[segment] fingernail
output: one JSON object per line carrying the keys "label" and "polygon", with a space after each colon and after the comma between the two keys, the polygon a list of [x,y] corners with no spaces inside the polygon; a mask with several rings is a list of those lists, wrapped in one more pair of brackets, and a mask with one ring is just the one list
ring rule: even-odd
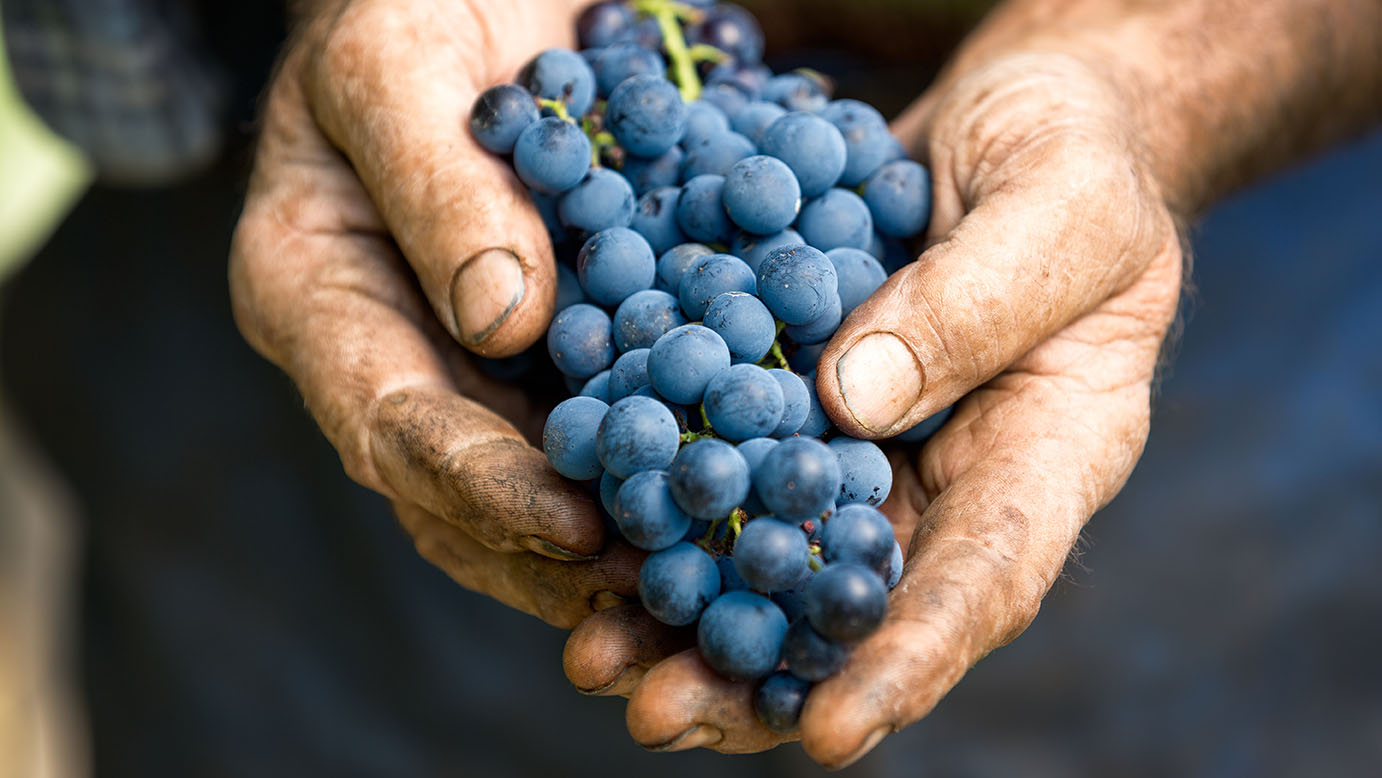
{"label": "fingernail", "polygon": [[893,732],[893,726],[885,725],[874,730],[864,741],[858,749],[836,765],[831,765],[829,769],[836,770],[843,769],[855,763],[879,744],[885,737]]}
{"label": "fingernail", "polygon": [[525,285],[521,265],[516,255],[506,249],[490,248],[475,254],[458,269],[452,283],[451,295],[456,324],[461,338],[468,344],[479,344],[500,327],[525,296]]}
{"label": "fingernail", "polygon": [[902,339],[888,332],[874,332],[857,341],[837,362],[837,376],[842,396],[850,413],[861,426],[873,432],[884,433],[900,421],[918,400],[924,384],[922,368],[914,353]]}
{"label": "fingernail", "polygon": [[662,745],[648,748],[653,751],[664,752],[678,751],[707,746],[717,743],[723,738],[723,734],[719,729],[709,725],[697,725],[687,730],[672,740]]}
{"label": "fingernail", "polygon": [[537,536],[522,536],[518,541],[521,546],[537,554],[565,561],[590,561],[596,559],[596,555],[586,555],[566,549]]}
{"label": "fingernail", "polygon": [[614,680],[600,687],[589,689],[577,687],[578,691],[583,694],[593,696],[615,696],[630,693],[638,684],[641,679],[647,672],[646,668],[636,665],[632,665],[625,668]]}
{"label": "fingernail", "polygon": [[625,597],[609,590],[603,590],[598,592],[590,598],[590,604],[593,610],[598,611],[637,601],[636,598]]}

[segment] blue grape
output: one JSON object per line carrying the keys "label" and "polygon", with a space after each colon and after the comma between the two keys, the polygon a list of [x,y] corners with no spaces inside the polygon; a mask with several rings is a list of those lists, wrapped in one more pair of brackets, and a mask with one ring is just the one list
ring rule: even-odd
{"label": "blue grape", "polygon": [[557,367],[563,374],[576,378],[588,378],[603,370],[613,362],[615,350],[612,338],[612,324],[608,315],[602,310],[590,304],[581,303],[567,307],[555,316],[549,328],[547,339],[549,353]]}
{"label": "blue grape", "polygon": [[616,402],[633,394],[637,389],[650,384],[647,369],[647,360],[651,349],[645,348],[637,348],[626,352],[616,359],[610,371],[608,382],[608,391],[611,402]]}
{"label": "blue grape", "polygon": [[740,257],[757,275],[763,261],[772,250],[783,246],[804,245],[805,241],[795,230],[786,229],[771,235],[761,236],[742,231],[736,234],[731,247],[733,255]]}
{"label": "blue grape", "polygon": [[743,502],[750,489],[750,477],[748,465],[743,456],[732,446],[720,440],[704,439],[685,446],[678,452],[669,469],[669,483],[673,497],[681,508],[695,518],[716,519],[725,517]]}
{"label": "blue grape", "polygon": [[682,166],[681,176],[684,181],[700,175],[725,175],[734,164],[743,159],[754,155],[756,151],[754,144],[743,136],[731,131],[723,131],[718,134],[705,137],[692,142],[683,143],[686,153]]}
{"label": "blue grape", "polygon": [[783,658],[791,674],[806,681],[824,681],[842,668],[849,656],[849,648],[822,636],[812,628],[807,620],[803,619],[793,623],[788,631],[783,643]]}
{"label": "blue grape", "polygon": [[868,180],[863,189],[864,201],[869,209],[878,232],[888,237],[905,238],[922,233],[929,222],[931,203],[931,185],[928,171],[923,165],[911,160],[901,159],[882,165]]}
{"label": "blue grape", "polygon": [[839,247],[825,252],[837,271],[838,291],[841,299],[843,316],[847,316],[851,311],[869,297],[886,280],[887,275],[879,261],[870,254],[857,248]]}
{"label": "blue grape", "polygon": [[730,222],[722,204],[724,177],[717,175],[704,175],[692,178],[685,183],[677,203],[677,220],[683,232],[693,240],[710,243],[724,243],[730,231]]}
{"label": "blue grape", "polygon": [[[706,535],[711,526],[711,522],[700,519],[692,519],[685,534],[682,539],[688,542],[694,543]],[[716,562],[719,569],[719,561],[717,557]]]}
{"label": "blue grape", "polygon": [[891,275],[908,265],[916,259],[916,255],[899,239],[882,237],[875,232],[875,236],[878,240],[879,246],[883,255],[879,260],[883,267],[886,274]]}
{"label": "blue grape", "polygon": [[[749,466],[751,482],[754,473],[760,465],[763,459],[771,449],[777,445],[778,441],[768,437],[760,437],[746,440],[739,443],[736,447]],[[750,489],[748,495],[741,506],[751,514],[756,515],[767,513],[766,508],[758,498],[754,490]]]}
{"label": "blue grape", "polygon": [[636,473],[628,478],[618,490],[613,516],[624,538],[635,547],[650,551],[659,551],[682,541],[693,520],[675,504],[668,489],[667,474],[659,469]]}
{"label": "blue grape", "polygon": [[842,246],[867,250],[871,244],[874,227],[871,212],[863,200],[852,191],[840,188],[833,188],[804,205],[797,223],[797,229],[811,246],[826,251]]}
{"label": "blue grape", "polygon": [[577,272],[583,288],[592,299],[603,305],[614,306],[636,292],[651,287],[656,270],[656,262],[648,241],[636,232],[627,228],[615,227],[597,233],[589,238],[581,248],[577,260]]}
{"label": "blue grape", "polygon": [[911,428],[895,436],[897,440],[916,443],[927,440],[938,431],[953,414],[954,407],[953,404],[923,420]]}
{"label": "blue grape", "polygon": [[606,106],[606,126],[623,148],[630,154],[650,158],[662,155],[678,141],[684,129],[686,111],[676,87],[668,81],[658,76],[643,74],[630,77],[613,89]]}
{"label": "blue grape", "polygon": [[657,278],[655,282],[655,288],[675,295],[679,293],[680,282],[687,269],[700,258],[716,253],[712,248],[699,243],[686,243],[673,247],[660,255],[657,264]]}
{"label": "blue grape", "polygon": [[805,533],[798,527],[772,517],[764,516],[752,520],[745,525],[734,545],[733,557],[736,570],[750,587],[761,592],[785,591],[793,588],[803,581],[809,571],[810,554]]}
{"label": "blue grape", "polygon": [[535,96],[564,103],[571,116],[580,117],[590,110],[594,102],[596,86],[595,76],[589,64],[577,53],[567,49],[554,48],[543,51],[527,63],[518,74],[517,83]]}
{"label": "blue grape", "polygon": [[764,39],[762,31],[753,15],[740,6],[720,2],[710,7],[698,23],[688,28],[686,32],[688,41],[707,45],[720,50],[739,62],[756,63],[760,61],[763,53]]}
{"label": "blue grape", "polygon": [[890,493],[892,482],[892,469],[887,457],[874,442],[846,437],[838,437],[829,442],[829,446],[834,449],[839,457],[842,475],[841,493],[837,501],[841,504],[860,502],[875,506],[883,503]]}
{"label": "blue grape", "polygon": [[803,379],[789,370],[775,368],[768,371],[770,375],[778,381],[783,391],[784,401],[784,410],[778,425],[770,434],[775,438],[789,437],[802,428],[809,414],[811,406],[811,396]]}
{"label": "blue grape", "polygon": [[838,457],[824,442],[811,438],[796,437],[785,440],[769,452],[754,475],[754,486],[759,497],[768,509],[783,519],[800,520],[816,518],[831,507],[840,489],[841,478]]}
{"label": "blue grape", "polygon": [[722,556],[715,559],[720,575],[720,590],[724,592],[747,589],[748,585],[739,575],[735,568],[733,556]]}
{"label": "blue grape", "polygon": [[828,191],[839,179],[846,164],[846,147],[843,137],[835,126],[813,114],[797,111],[787,113],[772,123],[765,132],[760,146],[762,153],[781,159],[794,173],[800,185],[801,194],[806,197],[815,197]]}
{"label": "blue grape", "polygon": [[731,591],[718,596],[702,613],[698,627],[698,646],[705,661],[723,676],[732,680],[754,680],[769,675],[779,663],[782,643],[788,626],[783,612],[767,597],[747,591]]}
{"label": "blue grape", "polygon": [[618,85],[628,78],[637,75],[645,74],[661,79],[665,77],[665,65],[660,55],[631,42],[619,42],[608,45],[599,55],[593,65],[598,92],[602,96],[609,96]]}
{"label": "blue grape", "polygon": [[719,594],[720,579],[717,567],[709,554],[691,543],[680,542],[667,549],[656,552],[647,557],[640,568],[638,586],[641,601],[650,614],[665,624],[680,626],[691,624]]}
{"label": "blue grape", "polygon": [[818,79],[799,73],[788,73],[772,77],[763,87],[759,96],[761,100],[777,103],[789,111],[795,111],[815,113],[826,107],[829,98]]}
{"label": "blue grape", "polygon": [[566,228],[562,225],[558,212],[559,195],[548,194],[529,187],[529,194],[542,219],[553,244],[565,243],[569,238]]}
{"label": "blue grape", "polygon": [[825,309],[815,318],[803,324],[797,325],[790,325],[784,328],[783,334],[797,343],[811,345],[827,342],[838,328],[842,319],[842,307],[839,296],[835,294],[827,301]]}
{"label": "blue grape", "polygon": [[599,426],[596,439],[596,451],[602,466],[620,478],[627,478],[638,472],[664,469],[671,465],[680,444],[680,431],[671,411],[664,405],[656,400],[640,396],[632,396],[613,402]]}
{"label": "blue grape", "polygon": [[[570,396],[581,396],[581,391],[587,382],[581,379],[573,378],[569,376],[563,376],[562,380]],[[494,375],[495,370],[500,373],[507,372],[503,367],[503,363],[499,360],[485,360],[485,362],[480,363],[481,369],[485,371],[487,375]],[[485,363],[494,363],[495,367],[491,368],[487,368]],[[514,379],[506,379],[499,376],[494,377],[500,377],[500,380],[516,380]]]}
{"label": "blue grape", "polygon": [[730,131],[729,122],[723,111],[713,104],[698,100],[687,105],[686,127],[680,142],[682,146],[689,147],[711,137]]}
{"label": "blue grape", "polygon": [[720,437],[733,442],[765,436],[775,430],[781,420],[784,407],[781,384],[764,369],[753,364],[736,364],[713,377],[707,386],[703,400],[703,408],[712,427]]}
{"label": "blue grape", "polygon": [[559,312],[572,305],[589,301],[580,285],[579,280],[574,271],[565,264],[556,263],[557,292],[554,312]]}
{"label": "blue grape", "polygon": [[788,245],[770,251],[758,269],[758,294],[773,315],[788,324],[804,324],[815,320],[830,309],[832,299],[838,300],[838,280],[834,266],[824,253],[807,245]]}
{"label": "blue grape", "polygon": [[759,299],[748,293],[735,291],[718,294],[706,308],[703,315],[703,325],[720,335],[728,348],[733,363],[754,363],[761,359],[769,352],[776,335],[776,326],[772,315]]}
{"label": "blue grape", "polygon": [[723,293],[733,291],[755,294],[757,290],[754,274],[742,260],[727,254],[713,254],[697,261],[689,267],[683,276],[679,286],[679,299],[683,310],[689,319],[694,321],[702,319],[708,306],[713,299]]}
{"label": "blue grape", "polygon": [[631,156],[626,156],[622,163],[621,172],[633,187],[636,195],[640,197],[652,190],[667,186],[676,186],[680,180],[680,174],[684,153],[680,146],[673,146],[661,155],[650,159]]}
{"label": "blue grape", "polygon": [[648,364],[652,387],[661,395],[674,403],[693,406],[701,401],[707,384],[717,374],[730,366],[730,353],[722,338],[710,329],[697,324],[688,324],[670,330],[653,344]]}
{"label": "blue grape", "polygon": [[771,69],[760,63],[748,63],[731,59],[714,66],[704,82],[711,86],[723,84],[737,89],[749,97],[756,97],[773,75]]}
{"label": "blue grape", "polygon": [[789,367],[803,376],[814,375],[817,369],[817,364],[820,356],[823,352],[826,344],[814,344],[812,345],[800,345],[788,354]]}
{"label": "blue grape", "polygon": [[631,396],[639,396],[653,399],[661,403],[670,410],[677,422],[679,429],[687,429],[690,417],[686,407],[669,401],[657,394],[651,385],[644,385],[635,390]]}
{"label": "blue grape", "polygon": [[575,125],[554,117],[545,117],[528,125],[519,135],[515,143],[513,162],[515,172],[526,185],[546,194],[559,194],[577,185],[590,167],[591,147],[586,135]]}
{"label": "blue grape", "polygon": [[789,624],[794,624],[803,619],[805,613],[804,594],[805,588],[814,577],[814,573],[810,573],[804,583],[793,589],[785,591],[771,593],[770,597],[779,607],[787,618]]}
{"label": "blue grape", "polygon": [[611,402],[610,387],[611,370],[607,369],[586,380],[579,392],[579,396],[593,397],[607,403]]}
{"label": "blue grape", "polygon": [[747,104],[736,116],[731,125],[733,130],[745,136],[757,146],[761,148],[764,134],[769,126],[780,117],[786,113],[786,109],[775,103],[762,101],[756,101]]}
{"label": "blue grape", "polygon": [[834,563],[827,566],[814,576],[806,588],[804,599],[806,617],[812,627],[825,638],[844,643],[851,643],[864,638],[873,633],[883,621],[887,606],[887,590],[885,584],[876,573],[860,565],[849,563]]}
{"label": "blue grape", "polygon": [[599,48],[628,39],[634,22],[634,13],[620,1],[610,0],[593,4],[585,8],[577,18],[576,26],[578,38],[583,48]]}
{"label": "blue grape", "polygon": [[663,334],[686,323],[677,297],[655,289],[637,291],[621,302],[613,318],[613,336],[616,347],[622,351],[651,347]]}
{"label": "blue grape", "polygon": [[701,94],[700,99],[717,107],[732,121],[738,114],[750,101],[748,94],[740,87],[734,84],[721,82],[707,85]]}
{"label": "blue grape", "polygon": [[820,115],[839,129],[845,141],[847,161],[840,180],[841,186],[854,187],[862,183],[889,159],[891,149],[888,142],[891,137],[886,122],[881,114],[874,108],[857,100],[844,99],[831,102]]}
{"label": "blue grape", "polygon": [[618,491],[624,481],[606,470],[601,476],[599,482],[599,495],[602,507],[613,518],[616,510],[616,499]]}
{"label": "blue grape", "polygon": [[724,209],[732,221],[745,231],[759,235],[771,235],[785,230],[796,218],[801,206],[802,190],[792,169],[780,159],[763,155],[745,156],[731,166],[726,173],[722,194]]}
{"label": "blue grape", "polygon": [[810,398],[811,407],[806,420],[798,431],[798,435],[811,438],[822,438],[833,427],[819,400],[815,383],[815,372],[814,367],[804,381]]}
{"label": "blue grape", "polygon": [[647,240],[654,254],[659,255],[686,240],[682,233],[676,219],[676,204],[680,194],[680,187],[668,186],[649,191],[640,197],[631,221],[631,227]]}
{"label": "blue grape", "polygon": [[585,480],[595,478],[601,474],[601,465],[596,451],[597,431],[610,406],[600,400],[590,397],[574,397],[566,400],[556,406],[546,420],[543,433],[543,450],[554,469],[563,476],[577,480]]}
{"label": "blue grape", "polygon": [[859,564],[881,575],[885,574],[895,540],[891,524],[883,514],[874,508],[862,503],[851,503],[840,506],[825,523],[821,539],[822,556],[832,564],[845,562]]}
{"label": "blue grape", "polygon": [[470,130],[478,143],[492,153],[504,155],[511,153],[519,134],[530,124],[538,120],[540,115],[532,95],[520,86],[509,84],[500,84],[485,90],[479,97],[472,108],[469,123]]}
{"label": "blue grape", "polygon": [[587,233],[594,233],[614,227],[628,227],[634,216],[634,194],[632,188],[625,178],[616,172],[603,168],[591,168],[581,182],[561,196],[558,205],[558,215],[564,226]]}
{"label": "blue grape", "polygon": [[786,671],[779,671],[767,677],[755,692],[753,700],[754,711],[758,719],[769,729],[782,734],[789,734],[798,730],[800,716],[812,683],[801,679]]}
{"label": "blue grape", "polygon": [[644,17],[635,22],[633,30],[633,42],[650,51],[662,51],[664,47],[662,33],[658,21],[651,17]]}
{"label": "blue grape", "polygon": [[886,585],[889,590],[895,588],[899,581],[903,571],[904,565],[904,559],[902,550],[900,544],[894,540],[893,549],[887,567],[887,575]]}

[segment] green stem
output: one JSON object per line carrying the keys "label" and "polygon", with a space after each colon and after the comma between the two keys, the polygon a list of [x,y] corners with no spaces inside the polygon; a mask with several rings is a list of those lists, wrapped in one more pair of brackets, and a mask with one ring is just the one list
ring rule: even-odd
{"label": "green stem", "polygon": [[670,0],[636,0],[633,4],[634,10],[654,17],[657,21],[662,35],[664,49],[671,64],[673,80],[677,83],[684,103],[690,103],[698,98],[702,88],[693,57],[685,42],[680,21],[694,19],[698,12],[696,8]]}
{"label": "green stem", "polygon": [[713,427],[710,422],[707,415],[703,404],[698,406],[703,425],[704,430],[708,431],[709,433],[708,437],[716,437],[713,433]]}
{"label": "green stem", "polygon": [[539,106],[553,111],[562,120],[567,122],[576,123],[570,114],[565,103],[556,99],[537,98],[537,102]]}

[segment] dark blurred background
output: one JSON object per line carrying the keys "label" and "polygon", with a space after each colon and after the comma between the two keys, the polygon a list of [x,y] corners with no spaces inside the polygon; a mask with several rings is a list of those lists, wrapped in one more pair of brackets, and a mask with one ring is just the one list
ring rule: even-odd
{"label": "dark blurred background", "polygon": [[[254,103],[283,35],[281,9],[269,3],[212,5],[201,27],[229,86],[226,150],[211,168],[179,185],[133,190],[96,185],[42,250],[3,290],[0,375],[15,411],[76,492],[86,539],[82,563],[80,665],[98,775],[531,775],[790,776],[819,773],[793,744],[759,756],[644,753],[624,733],[622,700],[582,698],[559,668],[564,633],[460,589],[417,556],[380,498],[348,481],[287,378],[248,350],[230,320],[224,266],[250,160]],[[927,719],[890,738],[847,776],[1117,775],[1272,776],[1372,774],[1382,758],[1382,386],[1382,137],[1375,133],[1222,202],[1193,232],[1194,286],[1176,359],[1161,381],[1147,453],[1120,497],[1089,524],[1081,553],[1025,635],[980,663]],[[836,3],[759,4],[775,67],[808,65],[838,76],[838,95],[865,98],[892,114],[917,92],[979,13],[975,3],[855,3],[843,21]]]}

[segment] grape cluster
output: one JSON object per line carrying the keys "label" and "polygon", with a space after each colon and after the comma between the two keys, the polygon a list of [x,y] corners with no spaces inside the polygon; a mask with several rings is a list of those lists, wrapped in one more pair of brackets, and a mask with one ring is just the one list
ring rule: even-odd
{"label": "grape cluster", "polygon": [[[699,650],[708,664],[730,679],[760,681],[754,705],[764,724],[783,732],[794,730],[806,692],[842,667],[851,645],[873,633],[885,616],[888,591],[901,576],[902,550],[878,507],[891,491],[892,469],[879,446],[835,432],[815,395],[815,361],[840,322],[910,256],[902,241],[924,232],[930,213],[929,175],[922,165],[906,158],[878,111],[860,101],[830,98],[828,81],[810,71],[775,74],[762,63],[763,35],[755,19],[739,6],[666,0],[633,0],[592,4],[578,18],[581,52],[553,48],[537,55],[511,84],[496,85],[479,96],[470,118],[471,132],[484,148],[510,158],[541,212],[558,253],[558,311],[549,329],[546,348],[574,395],[553,409],[544,429],[543,450],[558,473],[595,484],[614,530],[649,554],[639,573],[639,596],[650,614],[669,625],[697,625]],[[938,425],[935,417],[900,437],[922,438]]]}

